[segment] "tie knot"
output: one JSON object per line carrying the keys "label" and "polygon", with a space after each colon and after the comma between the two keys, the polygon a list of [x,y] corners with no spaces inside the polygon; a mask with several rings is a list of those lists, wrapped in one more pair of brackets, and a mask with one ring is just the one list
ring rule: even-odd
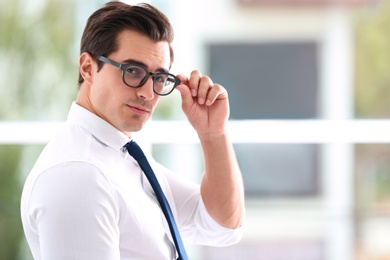
{"label": "tie knot", "polygon": [[133,141],[130,141],[124,145],[128,152],[132,157],[138,161],[141,158],[145,156],[142,150],[136,142],[132,140]]}

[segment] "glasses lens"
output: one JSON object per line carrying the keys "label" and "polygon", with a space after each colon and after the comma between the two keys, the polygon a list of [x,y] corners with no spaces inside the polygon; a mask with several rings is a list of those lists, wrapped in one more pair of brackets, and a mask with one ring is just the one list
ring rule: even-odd
{"label": "glasses lens", "polygon": [[147,74],[147,73],[143,68],[133,65],[127,68],[124,74],[124,79],[126,83],[127,84],[132,87],[138,87],[146,76]]}
{"label": "glasses lens", "polygon": [[162,95],[166,95],[170,93],[175,87],[176,83],[176,79],[175,76],[172,75],[167,73],[156,73],[154,77],[154,91],[159,94]]}

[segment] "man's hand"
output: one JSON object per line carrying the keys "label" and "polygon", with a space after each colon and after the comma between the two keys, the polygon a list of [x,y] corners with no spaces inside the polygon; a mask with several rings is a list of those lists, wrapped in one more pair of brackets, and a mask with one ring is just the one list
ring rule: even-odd
{"label": "man's hand", "polygon": [[225,133],[225,128],[229,115],[229,106],[227,90],[218,84],[214,84],[208,76],[202,76],[200,72],[196,70],[193,70],[189,78],[183,75],[176,75],[181,80],[181,84],[176,88],[180,91],[182,98],[182,108],[189,121],[197,132],[199,136],[216,135]]}
{"label": "man's hand", "polygon": [[190,79],[183,75],[176,76],[183,82],[176,88],[180,91],[182,98],[182,108],[188,119],[191,124],[198,133],[204,156],[205,168],[201,183],[201,193],[202,199],[210,215],[221,225],[228,228],[237,228],[242,224],[244,213],[244,200],[243,183],[240,170],[235,155],[233,147],[227,136],[225,129],[229,114],[229,104],[227,91],[220,84],[214,84],[208,76],[202,76],[200,72],[195,70],[191,74]]}

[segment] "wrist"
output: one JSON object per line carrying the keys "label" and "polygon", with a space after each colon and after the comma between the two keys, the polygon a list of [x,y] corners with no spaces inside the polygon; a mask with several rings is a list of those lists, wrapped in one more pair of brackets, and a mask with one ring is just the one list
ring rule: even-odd
{"label": "wrist", "polygon": [[215,141],[223,139],[227,139],[227,135],[226,131],[223,131],[219,132],[212,132],[202,133],[198,133],[198,136],[201,142],[208,142]]}

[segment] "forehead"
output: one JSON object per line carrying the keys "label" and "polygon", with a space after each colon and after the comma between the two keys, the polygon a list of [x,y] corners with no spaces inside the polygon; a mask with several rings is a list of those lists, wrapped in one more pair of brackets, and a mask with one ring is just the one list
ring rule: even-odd
{"label": "forehead", "polygon": [[124,30],[118,34],[117,40],[118,50],[112,54],[112,58],[116,58],[117,62],[122,62],[126,60],[137,60],[143,63],[151,70],[159,68],[169,69],[170,65],[170,54],[169,43],[165,41],[155,42],[148,37],[138,32],[130,30]]}

